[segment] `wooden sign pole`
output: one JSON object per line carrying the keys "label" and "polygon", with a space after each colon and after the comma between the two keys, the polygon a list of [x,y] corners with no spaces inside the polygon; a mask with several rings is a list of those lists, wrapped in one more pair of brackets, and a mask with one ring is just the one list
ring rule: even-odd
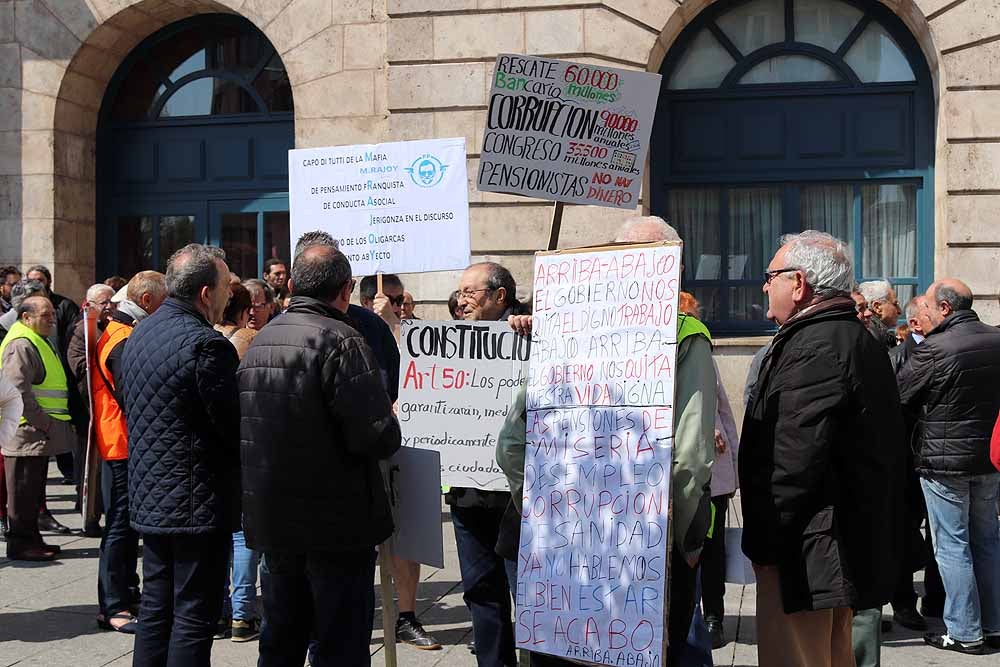
{"label": "wooden sign pole", "polygon": [[560,235],[564,203],[560,201],[554,202],[550,226],[550,232],[547,250],[552,251],[557,249],[559,236]]}
{"label": "wooden sign pole", "polygon": [[392,552],[392,538],[391,536],[379,546],[379,561],[382,610],[382,618],[385,656],[384,663],[387,667],[397,667],[397,650],[395,630],[396,618],[391,572]]}

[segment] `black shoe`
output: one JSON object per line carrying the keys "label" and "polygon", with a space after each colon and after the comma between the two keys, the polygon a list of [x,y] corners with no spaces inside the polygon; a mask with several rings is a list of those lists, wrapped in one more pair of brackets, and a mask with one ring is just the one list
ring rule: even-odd
{"label": "black shoe", "polygon": [[884,618],[881,621],[880,628],[882,633],[890,633],[893,629],[893,622]]}
{"label": "black shoe", "polygon": [[21,549],[11,549],[8,544],[6,555],[9,560],[17,560],[38,562],[54,560],[59,552],[40,546],[33,546]]}
{"label": "black shoe", "polygon": [[38,528],[40,531],[51,532],[59,534],[69,534],[73,531],[68,527],[58,522],[52,514],[47,510],[39,514],[38,521]]}
{"label": "black shoe", "polygon": [[1000,649],[1000,634],[994,634],[985,636],[985,642],[987,646],[991,649]]}
{"label": "black shoe", "polygon": [[241,619],[233,619],[231,626],[231,641],[239,643],[250,641],[259,637],[260,633],[260,623],[258,619],[243,620]]}
{"label": "black shoe", "polygon": [[727,644],[725,637],[722,622],[718,620],[706,620],[706,625],[710,638],[712,649],[715,650],[723,647]]}
{"label": "black shoe", "polygon": [[414,618],[401,617],[397,620],[396,627],[396,638],[397,640],[423,650],[437,650],[443,647],[428,633],[425,630],[418,620]]}
{"label": "black shoe", "polygon": [[942,618],[943,614],[943,602],[940,604],[929,604],[925,598],[921,601],[920,612],[924,618]]}
{"label": "black shoe", "polygon": [[96,538],[102,537],[103,531],[99,521],[94,521],[86,523],[83,533],[85,537]]}
{"label": "black shoe", "polygon": [[213,636],[213,639],[218,640],[224,639],[230,636],[232,620],[223,616],[217,623],[216,631]]}
{"label": "black shoe", "polygon": [[905,628],[918,631],[926,631],[928,626],[926,621],[915,608],[903,608],[897,609],[893,608],[893,620],[897,623]]}
{"label": "black shoe", "polygon": [[985,653],[986,646],[985,642],[981,640],[977,642],[960,642],[952,639],[947,635],[940,635],[933,633],[924,634],[924,640],[926,644],[938,649],[952,651],[972,655],[981,655]]}

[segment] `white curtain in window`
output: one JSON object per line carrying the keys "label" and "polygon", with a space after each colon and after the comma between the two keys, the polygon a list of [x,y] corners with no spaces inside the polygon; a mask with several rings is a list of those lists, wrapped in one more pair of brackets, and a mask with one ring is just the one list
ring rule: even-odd
{"label": "white curtain in window", "polygon": [[862,185],[862,228],[863,232],[862,261],[862,276],[868,278],[912,277],[917,275],[916,186],[907,184]]}
{"label": "white curtain in window", "polygon": [[850,185],[831,185],[806,186],[801,189],[800,204],[801,229],[806,230],[811,229],[826,232],[846,243],[853,261],[853,221],[854,187]]}
{"label": "white curtain in window", "polygon": [[[782,191],[780,187],[735,188],[729,191],[729,242],[728,279],[733,280],[763,280],[762,275],[777,248],[782,226]],[[737,320],[758,320],[764,317],[764,297],[759,284],[748,287],[735,287],[730,289],[729,318]]]}
{"label": "white curtain in window", "polygon": [[[689,291],[691,280],[716,280],[721,278],[720,267],[720,188],[691,188],[670,190],[668,198],[668,222],[676,228],[684,242],[683,255],[685,288]],[[695,294],[701,303],[704,320],[719,320],[718,303],[718,289],[696,290]]]}

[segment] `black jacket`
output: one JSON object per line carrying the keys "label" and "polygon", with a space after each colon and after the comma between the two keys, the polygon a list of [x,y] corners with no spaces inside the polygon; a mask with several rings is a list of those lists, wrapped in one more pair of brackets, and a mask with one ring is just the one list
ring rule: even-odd
{"label": "black jacket", "polygon": [[778,566],[784,608],[787,612],[849,606],[861,609],[879,606],[891,598],[896,578],[902,531],[901,523],[905,456],[902,420],[894,377],[885,351],[857,319],[853,301],[842,297],[828,300],[784,323],[763,359],[758,384],[744,421],[739,456],[739,471],[744,519],[743,551],[756,564]]}
{"label": "black jacket", "polygon": [[898,374],[911,356],[913,351],[918,346],[912,334],[905,338],[903,342],[888,352],[894,373]]}
{"label": "black jacket", "polygon": [[402,436],[370,347],[343,313],[313,298],[294,296],[287,311],[260,331],[252,342],[237,371],[240,394],[244,529],[248,545],[255,550],[301,553],[312,551],[355,551],[372,548],[391,535],[394,526],[378,461],[392,455],[400,446]]}
{"label": "black jacket", "polygon": [[132,527],[143,534],[203,534],[221,530],[228,532],[239,529],[239,409],[235,374],[239,362],[234,348],[192,305],[169,297],[157,311],[137,325],[123,349],[121,378],[129,440],[129,504]]}
{"label": "black jacket", "polygon": [[973,310],[955,312],[929,333],[923,343],[917,346],[898,375],[900,395],[904,409],[913,416],[916,426],[913,440],[917,471],[922,475],[969,475],[996,472],[989,459],[989,443],[1000,405],[1000,330],[981,322]]}

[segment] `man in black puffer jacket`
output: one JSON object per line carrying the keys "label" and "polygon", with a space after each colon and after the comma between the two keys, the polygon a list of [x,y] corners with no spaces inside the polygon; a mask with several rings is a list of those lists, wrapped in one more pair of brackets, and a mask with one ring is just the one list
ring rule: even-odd
{"label": "man in black puffer jacket", "polygon": [[921,480],[937,561],[946,594],[943,617],[948,634],[942,635],[927,634],[924,641],[937,648],[980,655],[988,646],[1000,649],[1000,530],[996,510],[1000,476],[989,460],[990,437],[1000,409],[1000,331],[981,322],[972,308],[973,300],[970,288],[959,280],[945,279],[930,285],[923,302],[933,328],[914,350],[898,375],[902,405],[915,419],[916,468]]}
{"label": "man in black puffer jacket", "polygon": [[229,297],[229,271],[221,249],[191,243],[171,256],[166,273],[167,299],[159,309],[136,326],[123,350],[122,378],[129,443],[129,504],[132,527],[143,536],[143,591],[133,664],[137,667],[177,665],[209,667],[213,634],[222,609],[222,596],[232,531],[239,529],[239,409],[235,374],[239,362],[234,347],[211,326],[220,321]]}
{"label": "man in black puffer jacket", "polygon": [[810,230],[787,238],[770,263],[765,280],[769,317],[781,325],[761,363],[758,382],[744,420],[738,461],[744,517],[743,550],[754,564],[757,577],[757,625],[760,665],[854,665],[851,608],[874,611],[866,627],[877,632],[879,607],[890,599],[896,579],[902,531],[903,476],[905,461],[902,419],[893,374],[885,351],[858,320],[855,302],[849,297],[853,271],[843,243],[826,234]]}
{"label": "man in black puffer jacket", "polygon": [[371,350],[345,314],[354,284],[348,259],[331,246],[310,246],[296,257],[289,282],[292,298],[288,310],[258,333],[241,363],[237,378],[240,392],[244,527],[248,546],[264,553],[261,578],[264,609],[259,666],[303,664],[311,628],[317,639],[312,665],[368,665],[374,609],[375,546],[391,535],[394,525],[378,462],[392,455],[401,445],[400,429]]}

